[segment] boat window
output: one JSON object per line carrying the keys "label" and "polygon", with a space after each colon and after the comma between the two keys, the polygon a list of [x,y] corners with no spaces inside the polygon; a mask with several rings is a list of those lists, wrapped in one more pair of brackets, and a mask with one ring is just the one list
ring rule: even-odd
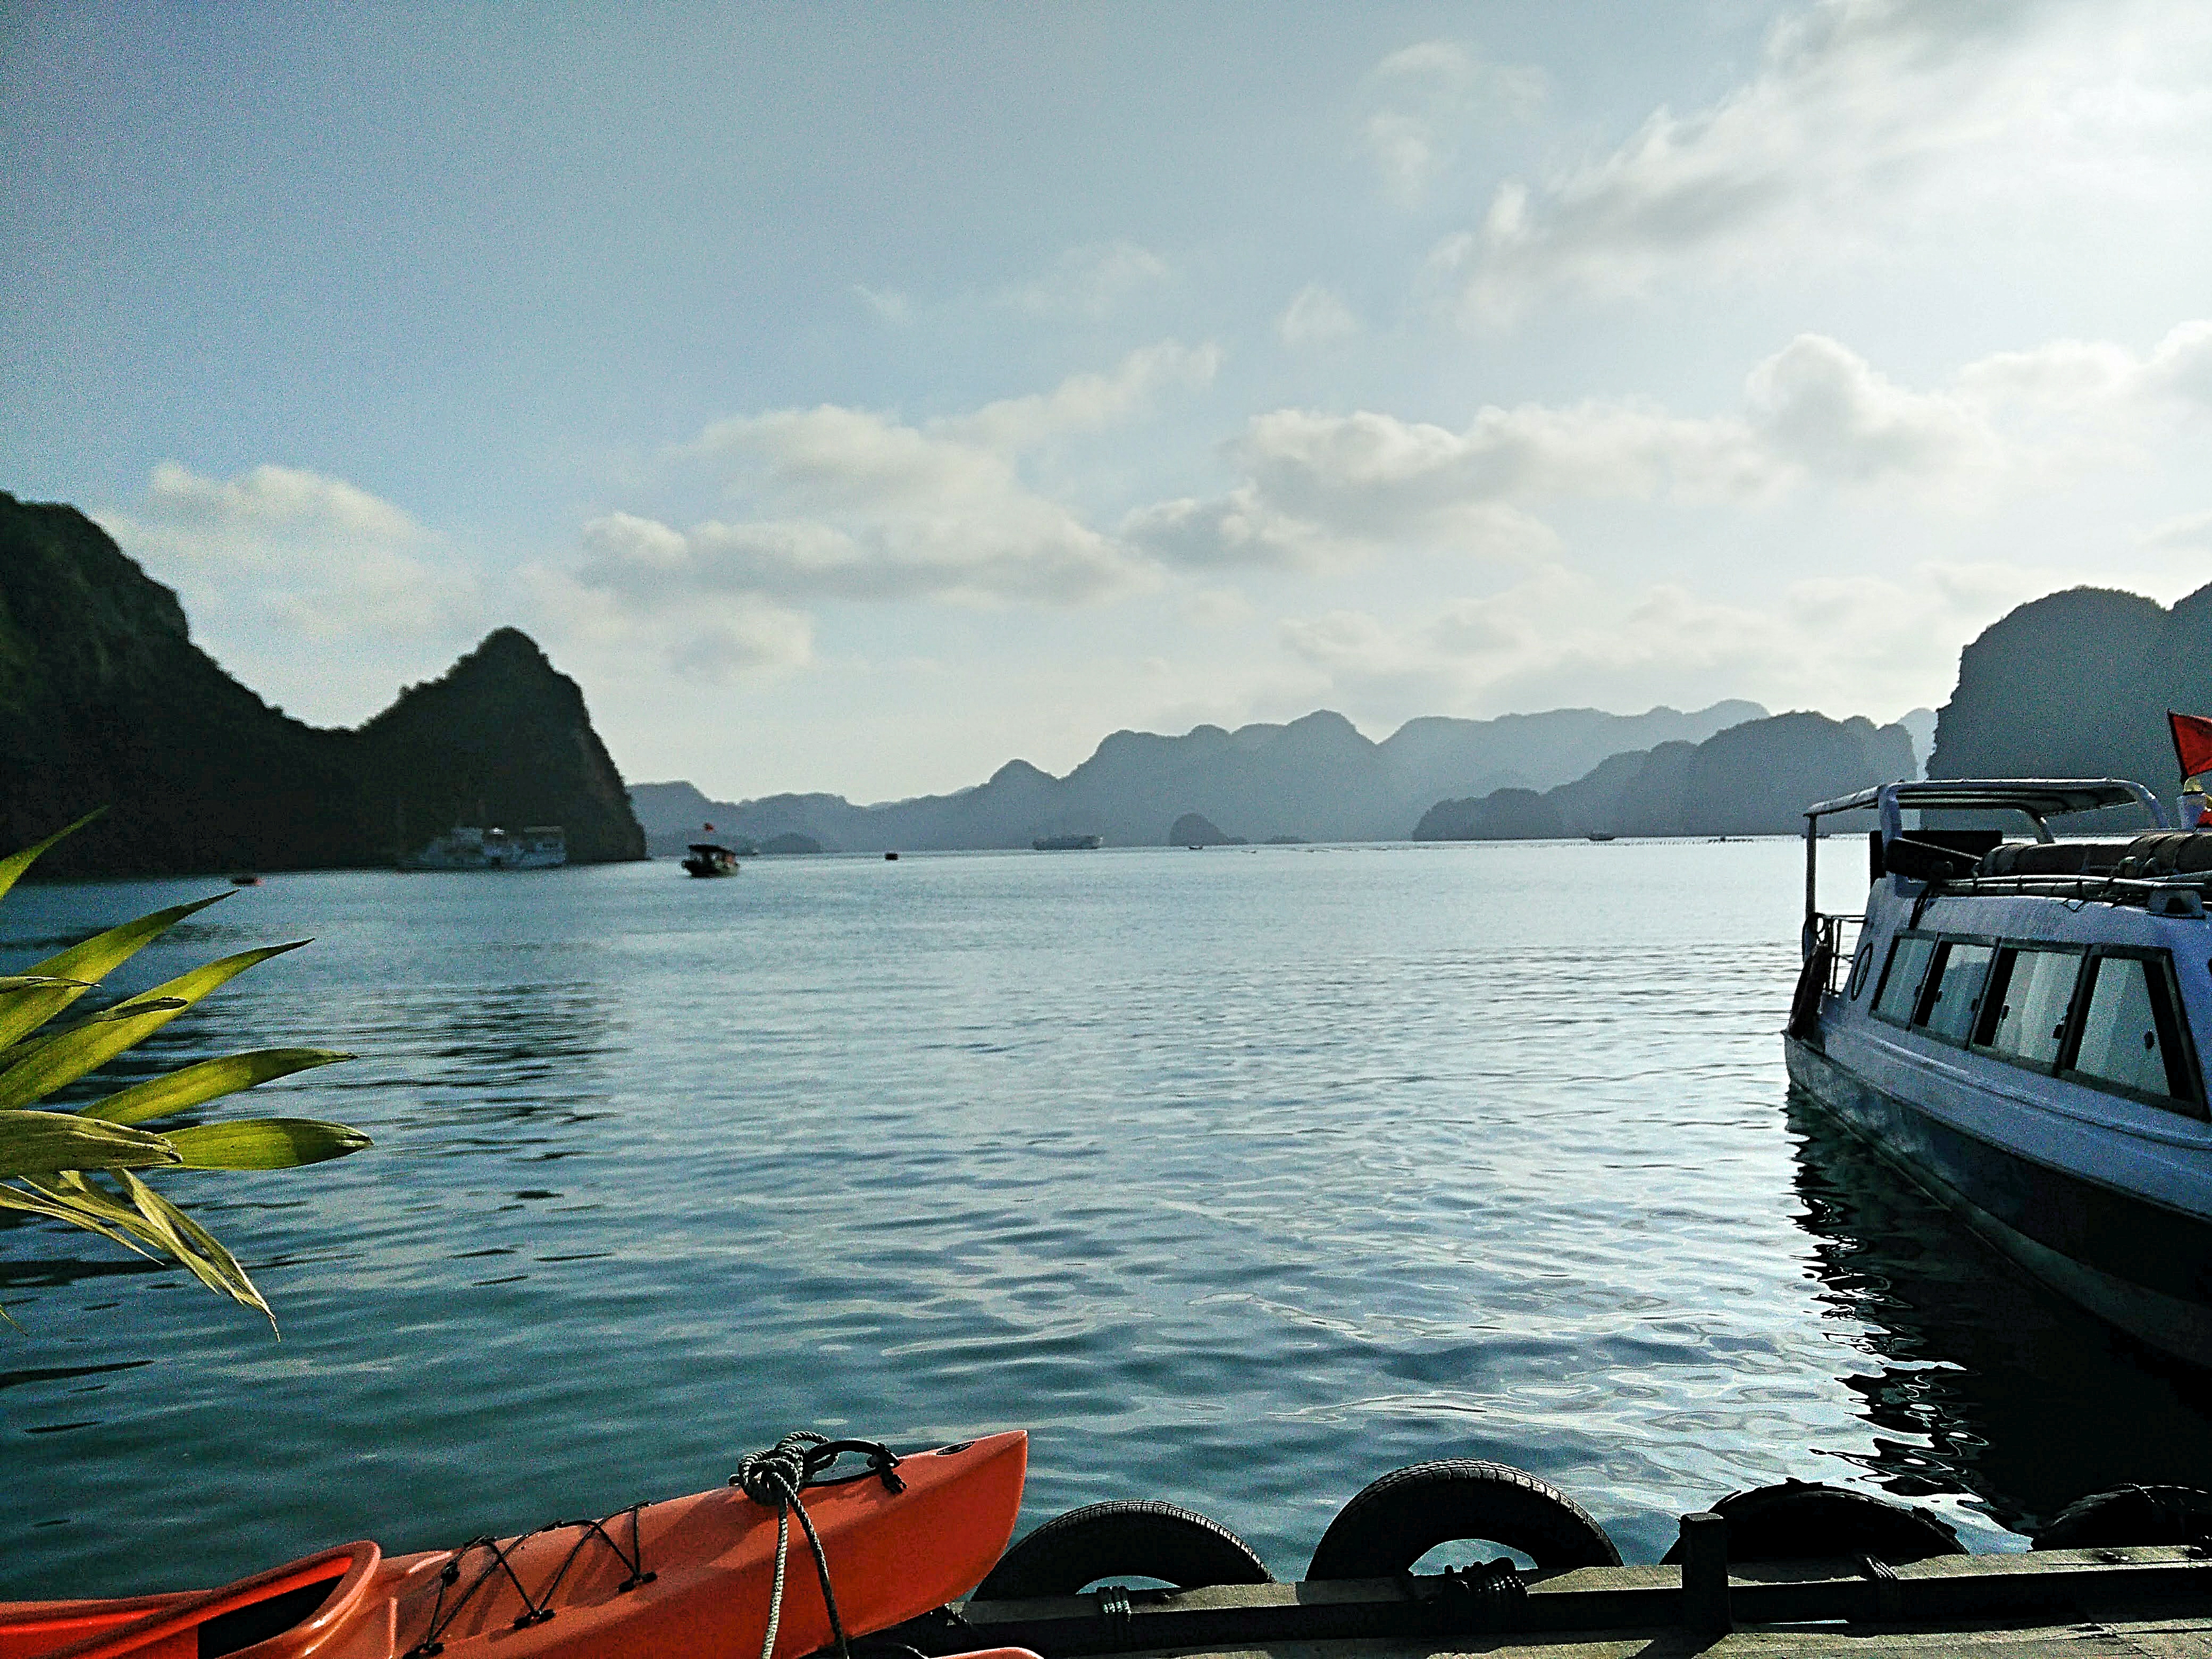
{"label": "boat window", "polygon": [[2173,1051],[2179,1045],[2164,963],[2136,956],[2106,955],[2096,957],[2071,1069],[2090,1080],[2150,1097],[2193,1098],[2194,1093]]}
{"label": "boat window", "polygon": [[1978,1040],[2000,1054],[2039,1066],[2053,1066],[2058,1057],[2082,957],[2077,951],[2006,947],[2001,952],[1984,1002],[1984,1013]]}
{"label": "boat window", "polygon": [[1986,971],[1995,951],[1990,945],[1948,940],[1942,944],[1931,976],[1929,993],[1921,1008],[1917,1022],[1933,1034],[1961,1042],[1967,1041],[1981,1004]]}
{"label": "boat window", "polygon": [[1928,937],[1903,936],[1895,940],[1875,1004],[1876,1014],[1900,1024],[1909,1023],[1917,1005],[1921,984],[1936,940]]}

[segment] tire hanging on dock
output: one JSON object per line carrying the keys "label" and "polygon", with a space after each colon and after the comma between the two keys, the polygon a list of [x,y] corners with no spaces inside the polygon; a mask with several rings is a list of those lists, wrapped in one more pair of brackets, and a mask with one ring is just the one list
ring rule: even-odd
{"label": "tire hanging on dock", "polygon": [[1498,1463],[1459,1458],[1408,1466],[1384,1475],[1358,1493],[1333,1520],[1316,1550],[1307,1577],[1311,1580],[1382,1577],[1405,1573],[1437,1544],[1463,1540],[1486,1541],[1522,1553],[1547,1571],[1621,1565],[1620,1554],[1601,1527],[1571,1498],[1531,1474]]}
{"label": "tire hanging on dock", "polygon": [[[1869,1555],[1893,1566],[1933,1557],[1968,1553],[1950,1525],[1926,1511],[1897,1502],[1828,1485],[1791,1480],[1729,1494],[1708,1507],[1728,1522],[1728,1557],[1730,1561],[1761,1561]],[[1679,1540],[1661,1559],[1665,1565],[1680,1565],[1682,1547]]]}
{"label": "tire hanging on dock", "polygon": [[2199,1544],[2212,1539],[2212,1492],[2188,1486],[2131,1485],[2076,1499],[2033,1535],[2033,1547],[2038,1551],[2140,1545]]}
{"label": "tire hanging on dock", "polygon": [[1141,1577],[1164,1580],[1181,1589],[1223,1584],[1259,1584],[1276,1582],[1255,1553],[1230,1529],[1197,1513],[1153,1500],[1115,1500],[1083,1506],[1048,1522],[1009,1548],[975,1593],[974,1599],[985,1601],[1074,1595],[1097,1581]]}

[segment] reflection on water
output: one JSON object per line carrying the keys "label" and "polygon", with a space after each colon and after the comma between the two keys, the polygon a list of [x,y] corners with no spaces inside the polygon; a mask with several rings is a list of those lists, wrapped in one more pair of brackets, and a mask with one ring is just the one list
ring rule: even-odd
{"label": "reflection on water", "polygon": [[[1917,1493],[1984,1549],[2087,1488],[2212,1470],[2197,1395],[2013,1273],[1785,1102],[1778,1032],[1795,976],[1802,866],[1794,843],[1252,849],[760,862],[731,882],[690,883],[665,864],[501,875],[272,877],[134,961],[118,994],[246,945],[315,936],[167,1027],[147,1053],[159,1069],[241,1048],[312,1043],[361,1056],[271,1086],[258,1109],[356,1123],[374,1150],[293,1175],[164,1177],[255,1273],[283,1321],[283,1340],[189,1281],[46,1224],[0,1224],[0,1297],[27,1331],[0,1334],[0,1436],[16,1503],[0,1515],[0,1593],[122,1593],[233,1575],[339,1539],[422,1548],[720,1482],[739,1455],[800,1425],[921,1445],[1018,1425],[1034,1432],[1024,1525],[1104,1497],[1161,1497],[1218,1516],[1294,1576],[1340,1504],[1389,1468],[1437,1455],[1487,1456],[1532,1469],[1579,1497],[1635,1559],[1656,1559],[1685,1508],[1788,1475]],[[19,890],[0,907],[0,969],[57,939],[204,894],[205,884],[167,882]]]}
{"label": "reflection on water", "polygon": [[1796,1182],[1825,1304],[1864,1329],[1864,1344],[1877,1369],[1842,1379],[1858,1395],[1878,1437],[1860,1460],[1899,1497],[1965,1490],[1977,1496],[1992,1517],[2015,1532],[2031,1533],[2075,1498],[2130,1482],[2212,1486],[2212,1382],[2118,1333],[2032,1279],[1815,1108],[1793,1094],[1787,1121],[1801,1140]]}

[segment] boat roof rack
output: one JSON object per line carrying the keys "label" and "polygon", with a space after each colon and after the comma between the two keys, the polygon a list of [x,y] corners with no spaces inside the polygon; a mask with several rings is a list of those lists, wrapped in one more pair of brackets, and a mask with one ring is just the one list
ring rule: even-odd
{"label": "boat roof rack", "polygon": [[2140,783],[2108,778],[2005,780],[1936,779],[1886,783],[1811,806],[1804,811],[1808,819],[1881,805],[1886,796],[1899,809],[1940,810],[2007,810],[2022,811],[2036,820],[2130,804],[2143,807],[2160,823],[2164,816],[2148,790]]}

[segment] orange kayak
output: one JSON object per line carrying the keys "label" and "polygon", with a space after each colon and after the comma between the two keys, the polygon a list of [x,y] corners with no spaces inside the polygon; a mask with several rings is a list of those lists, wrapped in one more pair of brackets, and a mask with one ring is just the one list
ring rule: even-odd
{"label": "orange kayak", "polygon": [[[209,1659],[234,1653],[256,1659],[592,1659],[617,1655],[641,1659],[757,1659],[767,1627],[779,1532],[776,1511],[727,1486],[462,1548],[386,1558],[373,1541],[340,1546],[215,1589],[104,1601],[0,1602],[0,1659]],[[1026,1436],[1012,1431],[896,1459],[894,1480],[874,1471],[805,1488],[802,1500],[825,1553],[843,1626],[854,1636],[900,1624],[971,1589],[995,1564],[1013,1529],[1025,1474]],[[807,1540],[793,1517],[775,1659],[796,1659],[828,1644],[833,1632]]]}

